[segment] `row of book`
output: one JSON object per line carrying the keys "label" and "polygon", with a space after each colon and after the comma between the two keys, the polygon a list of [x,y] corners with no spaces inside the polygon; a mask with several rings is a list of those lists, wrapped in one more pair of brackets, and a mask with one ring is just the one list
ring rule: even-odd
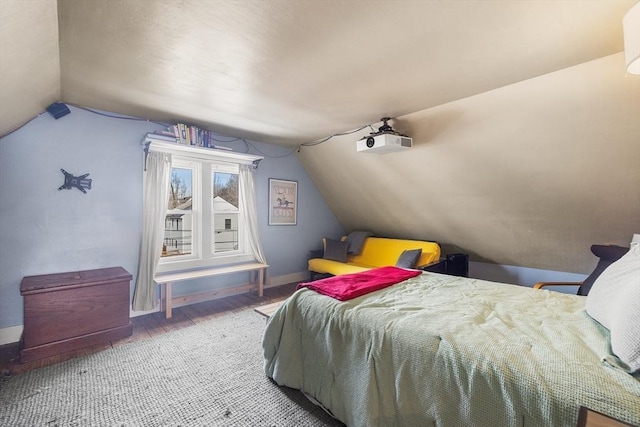
{"label": "row of book", "polygon": [[154,138],[169,142],[209,148],[214,148],[213,132],[201,129],[195,126],[188,126],[184,124],[176,124],[164,130],[155,131],[151,134]]}

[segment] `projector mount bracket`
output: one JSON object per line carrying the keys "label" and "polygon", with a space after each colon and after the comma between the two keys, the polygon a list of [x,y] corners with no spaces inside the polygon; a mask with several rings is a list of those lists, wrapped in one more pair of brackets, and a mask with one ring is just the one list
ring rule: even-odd
{"label": "projector mount bracket", "polygon": [[388,134],[400,136],[407,137],[407,135],[404,135],[396,131],[392,128],[392,126],[387,123],[387,122],[392,119],[388,117],[384,117],[380,119],[383,123],[384,124],[380,127],[379,127],[377,132],[371,132],[369,136],[366,136],[361,139],[366,139],[369,137],[376,136],[384,134]]}

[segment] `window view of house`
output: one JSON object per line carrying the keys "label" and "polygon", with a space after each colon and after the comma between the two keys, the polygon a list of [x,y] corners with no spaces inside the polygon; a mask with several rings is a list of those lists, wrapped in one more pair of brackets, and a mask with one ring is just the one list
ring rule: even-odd
{"label": "window view of house", "polygon": [[239,204],[238,187],[239,178],[237,174],[227,173],[213,172],[213,211],[214,215],[213,228],[213,252],[216,253],[234,250],[238,250],[238,208]]}
{"label": "window view of house", "polygon": [[[165,219],[165,226],[162,257],[168,257],[193,254],[194,236],[195,231],[194,222],[196,216],[193,210],[194,200],[193,190],[194,186],[193,181],[197,174],[195,170],[185,167],[172,167],[167,212]],[[212,196],[210,207],[213,217],[211,243],[211,250],[212,254],[239,250],[239,177],[237,173],[213,171],[211,184]]]}
{"label": "window view of house", "polygon": [[162,255],[164,257],[179,255],[187,255],[192,253],[192,245],[193,241],[192,236],[192,221],[193,217],[192,212],[192,180],[193,170],[180,168],[173,167],[171,175],[167,213],[165,219],[165,231]]}

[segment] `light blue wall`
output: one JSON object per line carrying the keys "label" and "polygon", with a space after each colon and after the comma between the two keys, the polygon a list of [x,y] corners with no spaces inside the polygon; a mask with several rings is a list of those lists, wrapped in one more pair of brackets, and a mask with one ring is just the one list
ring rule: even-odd
{"label": "light blue wall", "polygon": [[[553,271],[522,267],[486,263],[474,262],[469,262],[469,277],[498,282],[531,287],[538,282],[581,282],[588,276],[581,274]],[[573,294],[577,292],[578,286],[551,286],[544,289]],[[597,261],[594,261],[594,268]]]}
{"label": "light blue wall", "polygon": [[[150,122],[109,118],[71,106],[71,114],[56,120],[45,112],[24,127],[0,140],[0,328],[23,324],[23,301],[19,291],[23,276],[122,266],[134,276],[131,288],[133,293],[141,234],[142,214],[142,170],[143,154],[140,142],[146,133],[164,127]],[[256,173],[260,233],[272,277],[305,271],[308,251],[317,247],[324,235],[339,235],[344,232],[295,156],[285,148],[254,142],[249,149],[251,153],[266,155]],[[298,181],[299,207],[298,226],[267,226],[268,181],[270,177]],[[92,189],[85,194],[76,189],[57,191],[64,180],[61,168],[75,175],[87,173],[92,180]],[[226,278],[220,285],[246,283],[245,274]],[[241,141],[215,144],[228,146],[245,153],[248,147]],[[188,285],[198,288],[198,282]]]}
{"label": "light blue wall", "polygon": [[[264,249],[267,254],[268,262],[274,267],[269,269],[272,277],[293,272],[307,271],[307,262],[309,250],[322,248],[322,238],[328,236],[340,236],[344,234],[344,230],[337,222],[333,214],[324,202],[318,203],[322,199],[313,182],[295,156],[288,157],[267,157],[261,162],[256,175],[258,188],[257,201],[261,209],[260,231]],[[268,226],[268,182],[269,178],[298,181],[298,213],[296,226]],[[281,156],[291,151],[280,147],[265,145],[259,148],[265,156]]]}

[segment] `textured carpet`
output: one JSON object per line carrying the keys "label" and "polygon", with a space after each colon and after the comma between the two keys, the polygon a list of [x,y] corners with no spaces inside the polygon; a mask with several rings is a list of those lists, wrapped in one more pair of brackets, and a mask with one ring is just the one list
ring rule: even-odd
{"label": "textured carpet", "polygon": [[321,409],[311,403],[298,391],[279,387],[265,376],[263,369],[261,339],[265,324],[264,318],[249,308],[237,313],[231,313],[207,322],[145,340],[130,343],[87,356],[0,380],[0,426],[291,426],[343,426]]}

